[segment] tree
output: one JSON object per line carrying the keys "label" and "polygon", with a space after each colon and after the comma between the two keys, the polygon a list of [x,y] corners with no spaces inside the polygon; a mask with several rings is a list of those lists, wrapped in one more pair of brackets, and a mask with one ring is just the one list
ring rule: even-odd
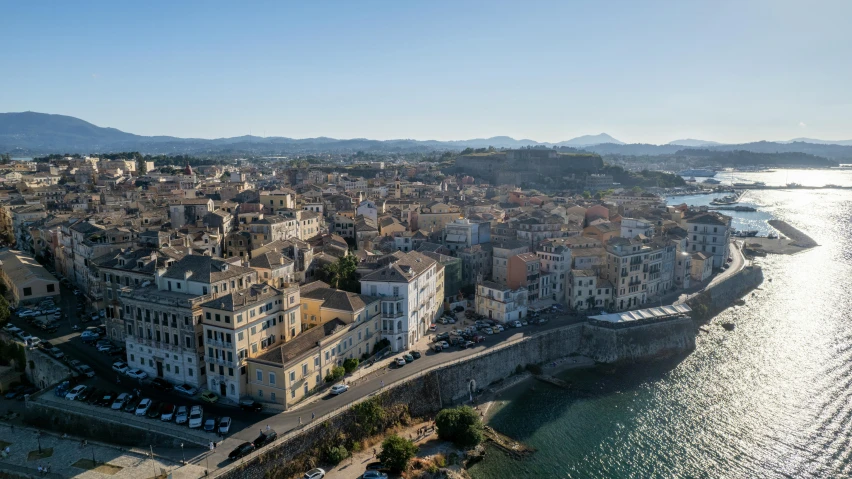
{"label": "tree", "polygon": [[359,430],[366,436],[371,436],[379,431],[386,418],[386,412],[379,402],[377,396],[357,404],[353,408],[355,415],[355,421]]}
{"label": "tree", "polygon": [[326,455],[329,462],[333,464],[337,464],[341,462],[349,456],[349,452],[344,445],[329,448]]}
{"label": "tree", "polygon": [[587,199],[591,198],[591,193],[587,190],[588,191],[583,191],[582,196]]}
{"label": "tree", "polygon": [[0,326],[4,326],[8,321],[10,317],[9,302],[2,296],[0,296]]}
{"label": "tree", "polygon": [[138,176],[146,175],[147,171],[147,164],[145,159],[140,157],[136,159]]}
{"label": "tree", "polygon": [[457,408],[445,409],[439,412],[435,420],[439,437],[442,439],[451,441],[459,447],[467,448],[474,447],[483,441],[483,426],[479,415],[475,410],[468,406],[462,406]]}
{"label": "tree", "polygon": [[400,472],[406,470],[409,462],[415,455],[419,448],[411,441],[394,434],[385,439],[382,444],[382,450],[379,456],[380,461],[387,467],[393,471]]}
{"label": "tree", "polygon": [[330,372],[326,375],[325,380],[327,382],[332,382],[336,381],[340,379],[344,376],[346,372],[344,368],[339,366],[335,366],[337,367],[332,368]]}
{"label": "tree", "polygon": [[359,360],[356,358],[347,358],[343,363],[343,367],[346,373],[349,374],[353,372],[357,368],[359,364]]}
{"label": "tree", "polygon": [[353,255],[349,255],[339,258],[337,262],[326,265],[323,269],[323,275],[331,287],[345,290],[356,293],[360,293],[360,285],[356,278],[355,273],[358,265],[357,258]]}

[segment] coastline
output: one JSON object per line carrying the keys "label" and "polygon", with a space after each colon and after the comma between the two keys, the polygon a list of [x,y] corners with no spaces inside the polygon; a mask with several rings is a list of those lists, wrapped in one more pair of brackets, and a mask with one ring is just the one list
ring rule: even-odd
{"label": "coastline", "polygon": [[764,256],[767,254],[783,254],[790,255],[805,251],[820,245],[806,234],[783,220],[772,219],[768,221],[768,224],[780,232],[784,237],[776,239],[762,238],[744,238],[744,253],[750,256]]}

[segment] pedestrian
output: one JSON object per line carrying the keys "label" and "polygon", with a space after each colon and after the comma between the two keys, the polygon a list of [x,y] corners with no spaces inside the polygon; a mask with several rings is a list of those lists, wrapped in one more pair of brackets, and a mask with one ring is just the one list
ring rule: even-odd
{"label": "pedestrian", "polygon": [[120,376],[117,375],[117,384],[120,384]]}
{"label": "pedestrian", "polygon": [[266,426],[266,430],[267,432],[270,431],[271,428],[270,425],[267,424]]}
{"label": "pedestrian", "polygon": [[381,380],[381,388],[385,387],[384,386],[384,382],[385,381]]}
{"label": "pedestrian", "polygon": [[302,419],[300,415],[298,418],[298,423],[300,427],[302,424]]}
{"label": "pedestrian", "polygon": [[209,443],[209,450],[212,451],[213,451],[214,447],[214,444],[211,440]]}
{"label": "pedestrian", "polygon": [[376,457],[377,457],[377,451],[375,447],[373,450],[373,456]]}
{"label": "pedestrian", "polygon": [[311,420],[312,422],[315,418],[315,414],[313,411],[311,414]]}
{"label": "pedestrian", "polygon": [[43,473],[43,469],[42,466],[38,466],[38,473],[41,475]]}

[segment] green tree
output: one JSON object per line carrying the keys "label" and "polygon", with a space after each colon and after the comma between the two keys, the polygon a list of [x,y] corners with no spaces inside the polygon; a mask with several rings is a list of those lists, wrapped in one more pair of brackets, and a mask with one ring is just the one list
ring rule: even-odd
{"label": "green tree", "polygon": [[323,275],[331,287],[345,290],[356,293],[360,293],[360,285],[355,275],[358,263],[357,258],[353,255],[348,255],[343,257],[339,258],[337,262],[326,265],[323,269]]}
{"label": "green tree", "polygon": [[326,454],[326,457],[330,463],[334,464],[338,464],[348,457],[349,457],[349,452],[345,446],[341,445],[342,446],[330,447]]}
{"label": "green tree", "polygon": [[326,375],[325,380],[327,382],[332,382],[336,381],[340,379],[344,376],[346,372],[344,368],[339,366],[335,366],[337,367],[332,368],[330,372]]}
{"label": "green tree", "polygon": [[349,374],[353,372],[357,368],[359,364],[359,360],[356,358],[347,358],[343,363],[343,367],[346,373]]}
{"label": "green tree", "polygon": [[10,317],[9,302],[2,296],[0,296],[0,327],[4,326],[8,321]]}
{"label": "green tree", "polygon": [[439,412],[435,420],[439,437],[445,440],[451,441],[459,447],[467,448],[474,447],[483,441],[483,426],[479,415],[475,410],[468,406],[462,406],[457,408],[445,409]]}
{"label": "green tree", "polygon": [[137,167],[137,172],[138,176],[146,175],[147,171],[147,167],[146,160],[143,158],[138,158],[136,159]]}
{"label": "green tree", "polygon": [[587,190],[588,191],[583,191],[582,196],[587,199],[591,198],[592,197],[591,193]]}
{"label": "green tree", "polygon": [[377,397],[372,398],[357,404],[353,408],[355,415],[355,421],[359,429],[365,436],[370,436],[378,432],[384,423],[386,416],[386,412],[379,402]]}
{"label": "green tree", "polygon": [[385,439],[382,444],[382,450],[379,456],[380,461],[387,467],[393,471],[400,472],[406,470],[409,462],[417,453],[418,447],[411,441],[394,434]]}

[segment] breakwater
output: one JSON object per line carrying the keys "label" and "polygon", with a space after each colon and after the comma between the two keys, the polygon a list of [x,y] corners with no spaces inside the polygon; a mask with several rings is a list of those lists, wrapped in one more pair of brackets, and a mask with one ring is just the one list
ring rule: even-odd
{"label": "breakwater", "polygon": [[693,318],[700,321],[707,320],[727,307],[763,282],[763,270],[758,266],[747,266],[724,281],[716,284],[712,287],[686,301],[693,311]]}

